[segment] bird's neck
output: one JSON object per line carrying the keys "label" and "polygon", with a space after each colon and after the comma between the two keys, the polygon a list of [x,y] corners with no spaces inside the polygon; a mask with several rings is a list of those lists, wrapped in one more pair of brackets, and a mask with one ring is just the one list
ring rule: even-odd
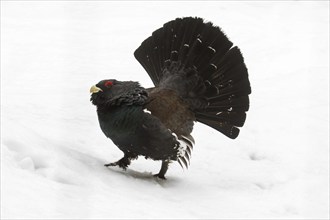
{"label": "bird's neck", "polygon": [[98,115],[99,121],[101,128],[105,135],[109,137],[116,136],[124,134],[134,133],[141,122],[143,114],[143,110],[141,106],[114,106],[108,109],[98,108]]}

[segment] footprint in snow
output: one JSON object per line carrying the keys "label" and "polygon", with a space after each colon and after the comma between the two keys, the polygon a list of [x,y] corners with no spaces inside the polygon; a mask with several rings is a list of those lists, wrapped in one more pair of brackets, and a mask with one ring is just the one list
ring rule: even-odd
{"label": "footprint in snow", "polygon": [[256,152],[253,152],[249,154],[249,156],[250,160],[257,161],[266,160],[267,158],[267,157]]}

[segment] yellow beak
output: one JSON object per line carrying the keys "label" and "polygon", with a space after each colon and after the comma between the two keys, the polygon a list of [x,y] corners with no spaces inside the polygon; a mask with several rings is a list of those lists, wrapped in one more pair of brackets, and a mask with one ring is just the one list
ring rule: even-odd
{"label": "yellow beak", "polygon": [[90,88],[90,93],[98,93],[100,91],[104,91],[98,87],[94,85]]}

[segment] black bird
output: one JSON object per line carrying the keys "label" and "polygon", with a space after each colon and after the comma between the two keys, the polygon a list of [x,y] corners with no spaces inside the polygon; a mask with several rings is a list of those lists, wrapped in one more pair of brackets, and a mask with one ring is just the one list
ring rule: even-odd
{"label": "black bird", "polygon": [[147,89],[140,86],[139,82],[127,81],[118,81],[114,79],[103,80],[90,88],[92,103],[97,106],[97,112],[100,126],[105,135],[124,153],[124,157],[113,163],[105,164],[105,166],[118,166],[125,169],[130,165],[131,161],[139,156],[162,161],[161,169],[155,176],[164,179],[170,162],[178,161],[181,166],[188,167],[194,142],[191,134],[195,120],[213,128],[230,138],[235,139],[239,133],[239,127],[243,127],[246,117],[246,112],[249,108],[249,95],[251,91],[247,69],[240,51],[226,36],[218,27],[197,17],[184,17],[170,21],[157,30],[138,47],[134,54],[136,58],[144,68],[156,87]]}

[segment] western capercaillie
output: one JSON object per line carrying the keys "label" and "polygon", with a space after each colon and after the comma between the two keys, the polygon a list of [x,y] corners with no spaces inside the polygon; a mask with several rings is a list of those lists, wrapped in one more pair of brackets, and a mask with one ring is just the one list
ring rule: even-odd
{"label": "western capercaillie", "polygon": [[217,130],[228,137],[234,139],[239,135],[239,127],[243,127],[246,117],[246,112],[249,108],[249,95],[251,91],[247,69],[240,51],[226,36],[219,27],[214,26],[211,22],[204,22],[203,18],[186,17],[170,21],[157,30],[138,47],[134,54],[136,58],[147,72],[156,87],[145,89],[138,82],[128,81],[118,81],[114,79],[103,80],[90,88],[92,103],[97,106],[97,112],[100,126],[105,135],[124,153],[124,157],[117,162],[106,164],[104,166],[118,166],[125,169],[130,165],[131,160],[141,156],[155,160],[162,160],[161,170],[155,176],[165,179],[165,174],[171,161],[178,161],[183,168],[189,166],[194,140],[191,135],[195,121],[205,124]]}

